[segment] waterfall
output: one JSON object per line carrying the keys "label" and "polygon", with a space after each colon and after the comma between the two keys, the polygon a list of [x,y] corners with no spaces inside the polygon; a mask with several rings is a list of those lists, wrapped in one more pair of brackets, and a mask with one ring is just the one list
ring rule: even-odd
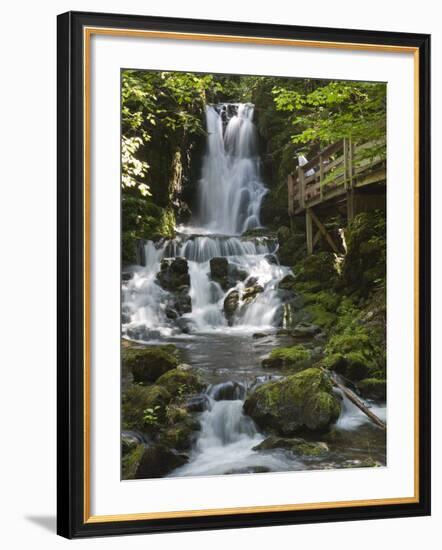
{"label": "waterfall", "polygon": [[[147,241],[139,252],[143,265],[132,268],[132,276],[123,282],[123,334],[134,339],[144,341],[162,337],[214,331],[252,331],[272,328],[275,324],[281,304],[281,294],[278,290],[278,282],[291,271],[277,262],[278,241],[271,237],[251,237],[241,236],[245,231],[260,227],[260,207],[267,190],[260,177],[256,130],[253,122],[254,106],[245,102],[206,106],[207,145],[202,164],[202,176],[198,186],[198,216],[192,221],[199,226],[179,226],[176,238],[155,243]],[[189,293],[192,311],[175,315],[170,306],[174,299],[172,293],[159,286],[157,276],[163,259],[181,257],[187,260],[190,279]],[[227,289],[211,276],[210,260],[214,258],[227,258],[230,279]],[[227,320],[224,308],[226,296],[233,291],[238,295],[237,310]],[[253,284],[258,291],[251,298],[246,295]]]}
{"label": "waterfall", "polygon": [[257,153],[256,132],[253,122],[254,105],[250,104],[223,104],[219,105],[207,105],[206,110],[207,148],[202,167],[202,176],[199,186],[199,216],[202,226],[214,233],[229,235],[238,235],[249,229],[260,227],[260,209],[262,200],[267,190],[260,177],[259,158]]}

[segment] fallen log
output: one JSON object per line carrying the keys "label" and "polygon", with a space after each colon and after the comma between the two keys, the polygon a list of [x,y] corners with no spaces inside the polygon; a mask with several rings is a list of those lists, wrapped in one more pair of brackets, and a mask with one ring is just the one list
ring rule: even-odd
{"label": "fallen log", "polygon": [[353,391],[343,385],[337,378],[336,373],[331,373],[323,369],[322,370],[328,374],[333,385],[341,390],[344,395],[355,405],[375,424],[381,429],[386,430],[386,424],[365,405],[358,397]]}

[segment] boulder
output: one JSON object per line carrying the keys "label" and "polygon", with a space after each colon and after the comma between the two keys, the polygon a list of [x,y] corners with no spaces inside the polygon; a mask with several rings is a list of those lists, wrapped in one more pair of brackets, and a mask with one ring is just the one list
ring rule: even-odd
{"label": "boulder", "polygon": [[146,384],[153,383],[163,374],[177,367],[179,363],[178,359],[169,352],[170,348],[165,346],[149,346],[140,348],[127,348],[122,350],[122,354],[123,370],[128,369],[132,374],[134,381]]}
{"label": "boulder", "polygon": [[243,399],[245,395],[245,387],[241,384],[235,381],[227,381],[215,385],[211,387],[209,393],[212,398],[216,401],[227,400],[236,400]]}
{"label": "boulder", "polygon": [[188,456],[177,453],[165,446],[158,444],[145,449],[135,474],[135,479],[154,478],[163,477],[165,476],[175,469],[185,464],[188,460]]}
{"label": "boulder", "polygon": [[278,284],[278,288],[285,290],[292,290],[294,289],[295,281],[296,281],[295,277],[291,274],[288,274],[280,280]]}
{"label": "boulder", "polygon": [[292,332],[293,337],[306,338],[313,338],[317,334],[321,332],[321,328],[314,324],[305,322],[301,322],[296,325]]}
{"label": "boulder", "polygon": [[190,277],[188,271],[188,261],[184,258],[178,257],[171,259],[163,259],[161,262],[160,271],[157,275],[157,279],[161,287],[170,291],[176,291],[183,286],[190,286]]}
{"label": "boulder", "polygon": [[125,430],[137,430],[143,433],[151,431],[156,426],[147,424],[145,420],[145,411],[148,409],[154,410],[159,423],[164,420],[167,406],[171,399],[171,395],[164,387],[157,385],[148,386],[134,385],[122,395],[122,425]]}
{"label": "boulder", "polygon": [[274,254],[266,254],[264,257],[269,264],[274,265],[278,265],[278,261],[276,255]]}
{"label": "boulder", "polygon": [[212,280],[219,283],[222,288],[226,290],[230,286],[228,278],[229,270],[229,263],[226,257],[215,257],[210,260],[210,275]]}
{"label": "boulder", "polygon": [[341,405],[334,393],[330,380],[324,372],[317,368],[310,368],[278,381],[265,384],[257,388],[246,400],[244,404],[244,412],[252,418],[260,428],[275,432],[280,435],[289,436],[305,433],[326,431],[339,417]]}
{"label": "boulder", "polygon": [[233,322],[233,319],[239,305],[239,292],[236,290],[231,290],[226,296],[224,300],[224,314],[230,326]]}
{"label": "boulder", "polygon": [[243,292],[241,297],[243,302],[245,303],[249,303],[254,300],[257,295],[258,294],[263,292],[264,288],[260,285],[255,282],[255,283],[250,286],[246,286]]}
{"label": "boulder", "polygon": [[198,375],[190,370],[185,370],[178,368],[171,370],[159,377],[156,383],[167,390],[172,397],[180,397],[201,392],[204,387],[203,383]]}
{"label": "boulder", "polygon": [[283,438],[275,436],[270,436],[252,449],[256,451],[262,451],[278,449],[283,449],[291,451],[294,455],[301,456],[315,457],[324,455],[330,450],[325,442],[312,442],[299,438]]}
{"label": "boulder", "polygon": [[123,454],[121,464],[121,475],[124,480],[130,479],[134,479],[136,472],[140,462],[142,456],[144,452],[144,444],[136,444],[132,447],[125,451],[124,448],[124,443],[123,445]]}
{"label": "boulder", "polygon": [[297,345],[289,347],[273,349],[269,356],[262,361],[262,366],[265,368],[279,368],[288,369],[288,368],[294,372],[304,369],[311,365],[311,352],[302,345]]}
{"label": "boulder", "polygon": [[357,383],[357,387],[361,395],[366,398],[371,399],[384,401],[386,398],[386,379],[367,378]]}
{"label": "boulder", "polygon": [[205,394],[201,394],[199,395],[193,396],[188,399],[183,406],[187,411],[192,412],[202,412],[210,409],[211,403],[209,397]]}

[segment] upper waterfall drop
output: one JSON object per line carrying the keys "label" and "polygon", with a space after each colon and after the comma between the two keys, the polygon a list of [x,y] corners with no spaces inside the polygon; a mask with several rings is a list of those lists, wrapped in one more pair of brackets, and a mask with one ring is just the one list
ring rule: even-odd
{"label": "upper waterfall drop", "polygon": [[260,178],[259,158],[257,150],[256,128],[253,122],[254,105],[247,103],[225,103],[206,106],[207,151],[203,159],[202,176],[199,185],[199,218],[201,225],[212,233],[227,235],[240,235],[249,229],[260,228],[260,209],[262,200],[268,190]]}

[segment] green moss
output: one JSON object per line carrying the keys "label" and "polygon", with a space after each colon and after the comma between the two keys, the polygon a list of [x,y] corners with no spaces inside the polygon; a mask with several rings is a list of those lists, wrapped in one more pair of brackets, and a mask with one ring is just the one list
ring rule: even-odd
{"label": "green moss", "polygon": [[326,310],[322,305],[318,304],[312,304],[305,307],[306,311],[310,314],[312,322],[320,327],[325,329],[329,329],[335,324],[336,320],[336,314]]}
{"label": "green moss", "polygon": [[122,457],[122,479],[126,480],[129,479],[134,479],[137,469],[144,451],[144,445],[140,444],[132,449]]}
{"label": "green moss", "polygon": [[328,452],[328,448],[326,444],[321,442],[312,442],[299,438],[283,438],[274,436],[270,436],[252,449],[258,451],[264,451],[278,449],[285,449],[294,453],[295,455],[300,456],[316,457],[321,456]]}
{"label": "green moss", "polygon": [[386,380],[384,379],[369,378],[360,381],[357,386],[362,396],[370,399],[385,400],[386,398]]}
{"label": "green moss", "polygon": [[180,397],[191,394],[201,392],[204,387],[204,385],[198,375],[189,370],[173,369],[164,374],[157,380],[157,384],[165,387],[170,394],[175,397]]}
{"label": "green moss", "polygon": [[262,365],[266,368],[289,368],[298,370],[308,367],[311,359],[311,352],[302,345],[295,345],[295,346],[283,348],[276,348],[270,353],[269,357],[263,360]]}
{"label": "green moss", "polygon": [[154,382],[164,373],[177,367],[179,363],[178,359],[171,352],[172,348],[168,346],[149,346],[140,348],[123,348],[122,353],[122,360],[125,368],[131,370],[135,382],[139,382],[147,384]]}
{"label": "green moss", "polygon": [[319,253],[309,255],[302,259],[294,268],[295,275],[299,281],[317,281],[328,287],[333,286],[334,282],[336,281],[337,273],[335,265],[335,258],[333,254],[328,252],[319,252]]}
{"label": "green moss", "polygon": [[159,422],[164,421],[166,414],[166,407],[171,399],[171,395],[164,387],[156,385],[148,386],[133,385],[123,394],[122,403],[122,425],[123,429],[136,430],[143,432],[151,431],[156,426],[146,424],[144,417],[146,409],[154,409],[157,407],[155,415]]}
{"label": "green moss", "polygon": [[334,394],[331,383],[327,375],[318,368],[309,368],[279,381],[265,384],[257,388],[246,400],[244,406],[245,412],[250,415],[261,428],[271,430],[283,435],[293,435],[307,431],[320,431],[325,429],[340,416],[340,404]]}

